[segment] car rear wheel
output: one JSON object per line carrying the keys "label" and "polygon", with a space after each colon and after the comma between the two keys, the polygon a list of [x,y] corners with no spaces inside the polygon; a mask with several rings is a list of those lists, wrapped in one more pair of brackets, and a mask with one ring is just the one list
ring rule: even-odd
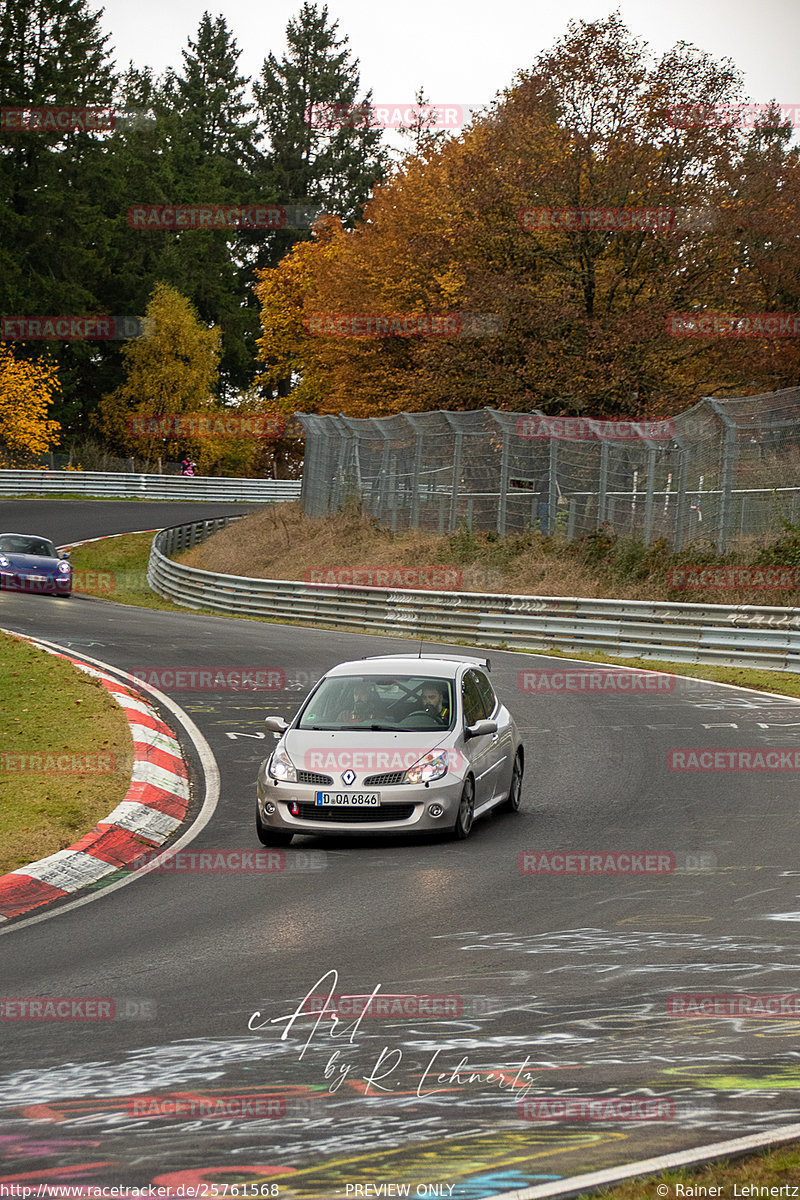
{"label": "car rear wheel", "polygon": [[511,783],[509,793],[507,797],[503,802],[501,806],[502,811],[515,812],[519,810],[521,803],[521,794],[524,765],[521,753],[517,751],[514,761]]}
{"label": "car rear wheel", "polygon": [[293,837],[293,833],[282,830],[274,830],[265,826],[262,821],[259,808],[257,803],[256,808],[256,831],[260,842],[266,846],[287,846],[291,844]]}
{"label": "car rear wheel", "polygon": [[472,828],[474,817],[474,782],[470,776],[464,782],[455,824],[453,828],[454,837],[461,840],[468,838]]}

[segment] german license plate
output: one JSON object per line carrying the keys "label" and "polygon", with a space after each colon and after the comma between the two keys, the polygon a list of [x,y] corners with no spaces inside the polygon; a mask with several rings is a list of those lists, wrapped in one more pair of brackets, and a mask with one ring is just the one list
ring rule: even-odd
{"label": "german license plate", "polygon": [[374,807],[380,805],[380,793],[317,791],[315,802],[317,806],[342,807]]}

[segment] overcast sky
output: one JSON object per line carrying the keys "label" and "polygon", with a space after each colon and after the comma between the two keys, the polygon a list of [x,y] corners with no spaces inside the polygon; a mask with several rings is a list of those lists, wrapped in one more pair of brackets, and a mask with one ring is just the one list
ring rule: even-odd
{"label": "overcast sky", "polygon": [[[568,5],[555,0],[451,0],[447,3],[413,0],[392,3],[387,0],[330,0],[328,8],[359,62],[363,91],[371,87],[376,104],[409,104],[421,85],[433,104],[484,104],[565,32],[570,19],[596,19],[609,15],[614,0],[576,0]],[[625,0],[619,6],[623,21],[658,54],[682,39],[720,58],[730,57],[743,74],[750,98],[759,102],[774,98],[786,105],[800,105],[800,0]],[[243,74],[256,75],[270,50],[279,58],[285,49],[285,24],[298,13],[302,0],[107,0],[102,21],[118,64],[149,65],[160,74],[167,66],[182,67],[181,51],[207,8],[213,18],[222,12],[242,52],[240,67]]]}

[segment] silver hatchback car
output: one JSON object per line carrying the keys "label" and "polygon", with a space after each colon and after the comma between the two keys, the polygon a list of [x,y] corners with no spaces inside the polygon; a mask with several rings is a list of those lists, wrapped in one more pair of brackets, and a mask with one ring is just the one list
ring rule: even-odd
{"label": "silver hatchback car", "polygon": [[320,679],[290,724],[278,717],[267,717],[266,728],[280,738],[272,754],[259,766],[256,824],[259,841],[268,846],[289,845],[294,834],[375,834],[449,831],[462,840],[469,835],[474,819],[499,806],[514,812],[520,807],[525,752],[512,715],[496,696],[488,677],[489,660],[469,657],[398,655],[341,663]]}

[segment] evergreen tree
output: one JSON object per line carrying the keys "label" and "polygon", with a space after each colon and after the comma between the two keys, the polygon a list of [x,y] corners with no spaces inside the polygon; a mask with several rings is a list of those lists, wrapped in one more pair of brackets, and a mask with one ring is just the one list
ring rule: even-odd
{"label": "evergreen tree", "polygon": [[[239,74],[237,65],[241,52],[222,15],[213,20],[206,11],[201,20],[196,37],[183,52],[183,72],[166,80],[173,107],[169,128],[170,167],[178,186],[171,199],[186,203],[264,203],[253,173],[259,158],[254,111],[245,96],[250,79]],[[264,238],[264,232],[244,233],[233,229],[159,234],[172,242],[172,262],[165,262],[161,275],[192,300],[202,319],[221,328],[224,350],[220,371],[220,387],[223,394],[240,394],[252,384],[259,314],[252,293],[250,239]]]}
{"label": "evergreen tree", "polygon": [[[270,176],[281,201],[316,201],[351,225],[359,215],[374,186],[388,172],[388,155],[382,144],[382,131],[370,126],[371,91],[359,100],[360,80],[357,60],[351,61],[346,37],[337,37],[338,22],[329,23],[327,5],[320,8],[306,0],[297,19],[287,23],[288,50],[279,61],[270,53],[253,88],[271,149]],[[276,263],[302,235],[289,231],[276,239],[270,262]]]}
{"label": "evergreen tree", "polygon": [[[98,288],[108,268],[107,252],[110,224],[102,208],[105,134],[90,131],[16,132],[5,130],[0,145],[0,308],[6,314],[91,314],[98,310]],[[99,23],[100,13],[89,10],[86,0],[6,0],[0,8],[0,102],[4,108],[111,106],[115,80]],[[52,413],[68,430],[84,424],[91,404],[90,382],[99,347],[84,343],[54,343],[50,348],[59,368],[64,397]],[[19,355],[32,358],[42,353],[41,343],[17,347]]]}

